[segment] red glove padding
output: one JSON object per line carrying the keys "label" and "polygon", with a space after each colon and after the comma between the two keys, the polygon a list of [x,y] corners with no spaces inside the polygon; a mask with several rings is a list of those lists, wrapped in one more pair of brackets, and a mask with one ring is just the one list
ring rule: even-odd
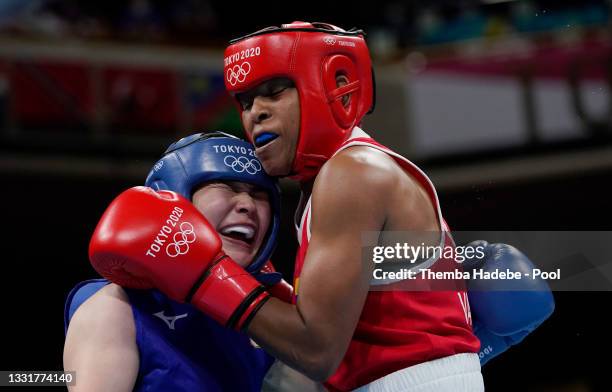
{"label": "red glove padding", "polygon": [[[282,279],[274,284],[267,287],[268,292],[273,296],[283,301],[292,304],[293,288],[288,282]],[[259,272],[263,274],[267,274],[276,272],[274,266],[269,259],[263,266]]]}
{"label": "red glove padding", "polygon": [[250,319],[269,297],[264,287],[222,251],[222,242],[216,231],[190,202],[174,192],[168,191],[156,191],[146,187],[134,187],[122,193],[112,202],[103,215],[90,241],[89,256],[92,265],[102,276],[122,286],[141,289],[155,287],[177,302],[189,302],[214,319],[230,328],[241,329],[247,325]]}

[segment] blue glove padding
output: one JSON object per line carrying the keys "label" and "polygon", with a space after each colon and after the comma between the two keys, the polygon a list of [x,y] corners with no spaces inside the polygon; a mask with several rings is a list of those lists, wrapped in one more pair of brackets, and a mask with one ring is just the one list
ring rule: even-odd
{"label": "blue glove padding", "polygon": [[479,339],[481,344],[479,352],[480,365],[483,366],[490,360],[507,350],[508,348],[521,342],[531,331],[527,330],[511,335],[505,336],[496,334],[483,327],[482,324],[475,320],[473,326],[474,333]]}
{"label": "blue glove padding", "polygon": [[468,271],[477,268],[481,268],[486,272],[492,272],[496,270],[528,272],[529,276],[523,275],[522,279],[469,279],[468,284],[468,295],[474,323],[474,331],[481,341],[481,365],[521,341],[534,330],[554,312],[554,299],[549,286],[542,278],[533,279],[533,263],[522,253],[512,246],[503,244],[489,244],[485,241],[475,241],[468,245],[474,247],[483,246],[485,255],[483,259],[473,258],[464,262],[464,270]]}

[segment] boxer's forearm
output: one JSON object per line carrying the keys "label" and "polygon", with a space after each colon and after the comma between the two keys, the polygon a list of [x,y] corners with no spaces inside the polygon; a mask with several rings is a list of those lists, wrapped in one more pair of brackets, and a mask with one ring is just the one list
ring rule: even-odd
{"label": "boxer's forearm", "polygon": [[329,326],[308,322],[308,318],[301,314],[297,306],[288,304],[275,298],[271,298],[254,317],[248,328],[249,335],[270,354],[316,381],[324,381],[335,371],[346,351],[351,335],[346,339],[333,339],[328,330]]}

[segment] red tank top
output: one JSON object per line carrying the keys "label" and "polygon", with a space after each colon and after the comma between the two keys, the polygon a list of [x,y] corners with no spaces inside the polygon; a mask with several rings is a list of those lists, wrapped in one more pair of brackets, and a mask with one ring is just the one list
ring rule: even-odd
{"label": "red tank top", "polygon": [[[469,305],[466,291],[461,289],[457,291],[370,291],[367,295],[363,310],[346,353],[336,372],[326,381],[326,387],[333,391],[347,391],[360,387],[389,374],[407,367],[435,359],[461,353],[477,353],[480,345],[479,340],[472,332]],[[376,142],[356,127],[351,138],[342,145],[336,153],[346,148],[357,145],[372,147],[388,154],[425,189],[437,213],[442,229],[445,233],[444,246],[455,246],[441,213],[435,188],[427,176],[415,165],[407,159]],[[309,199],[299,223],[296,227],[300,245],[296,258],[294,281],[294,304],[299,294],[299,278],[308,249],[310,229],[311,203]],[[447,270],[439,259],[430,269],[435,270]]]}

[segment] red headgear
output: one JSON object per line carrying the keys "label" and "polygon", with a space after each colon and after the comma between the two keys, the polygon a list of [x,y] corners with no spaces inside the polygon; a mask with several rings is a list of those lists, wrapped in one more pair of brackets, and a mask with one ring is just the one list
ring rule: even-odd
{"label": "red headgear", "polygon": [[[284,77],[293,81],[299,93],[301,116],[299,139],[291,175],[302,182],[314,177],[325,162],[348,137],[351,131],[374,106],[374,83],[371,62],[363,31],[359,30],[346,31],[333,25],[322,23],[295,22],[278,27],[270,27],[232,41],[225,52],[224,64],[225,86],[232,95],[250,90],[265,81],[273,78]],[[349,83],[337,88],[336,78],[339,74],[347,77]],[[343,106],[342,97],[350,93],[349,106]]]}

